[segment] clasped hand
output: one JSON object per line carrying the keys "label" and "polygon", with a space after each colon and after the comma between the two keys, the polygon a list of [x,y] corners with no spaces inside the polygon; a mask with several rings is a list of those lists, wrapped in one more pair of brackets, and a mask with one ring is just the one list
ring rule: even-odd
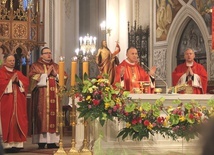
{"label": "clasped hand", "polygon": [[189,66],[186,72],[187,77],[189,75],[193,76],[194,73],[193,72],[192,68]]}
{"label": "clasped hand", "polygon": [[18,82],[19,81],[17,73],[16,73],[12,76],[11,80],[12,78],[12,82]]}
{"label": "clasped hand", "polygon": [[49,77],[50,73],[51,75],[56,76],[57,74],[57,73],[53,65],[49,66],[47,73]]}

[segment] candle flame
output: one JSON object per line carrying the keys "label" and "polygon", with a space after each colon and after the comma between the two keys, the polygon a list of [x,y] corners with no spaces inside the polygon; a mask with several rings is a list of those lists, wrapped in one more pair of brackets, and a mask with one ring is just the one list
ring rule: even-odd
{"label": "candle flame", "polygon": [[64,57],[62,56],[61,55],[59,59],[61,63],[62,62],[64,61]]}
{"label": "candle flame", "polygon": [[75,62],[79,59],[77,58],[79,57],[75,56],[73,57],[72,58],[72,62]]}
{"label": "candle flame", "polygon": [[83,62],[84,62],[88,61],[88,57],[86,56],[83,57]]}

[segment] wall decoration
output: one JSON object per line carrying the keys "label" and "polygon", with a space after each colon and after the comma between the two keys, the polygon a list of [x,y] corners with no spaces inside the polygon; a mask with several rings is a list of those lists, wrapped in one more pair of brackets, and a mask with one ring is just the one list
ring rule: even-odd
{"label": "wall decoration", "polygon": [[158,41],[162,41],[166,40],[169,29],[173,20],[177,13],[180,9],[182,5],[180,3],[178,0],[157,0],[156,3],[156,9],[156,40]]}

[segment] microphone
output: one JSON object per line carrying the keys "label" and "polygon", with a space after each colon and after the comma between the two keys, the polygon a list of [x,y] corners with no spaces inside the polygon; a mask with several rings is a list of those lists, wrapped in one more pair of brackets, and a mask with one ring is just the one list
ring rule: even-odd
{"label": "microphone", "polygon": [[[166,94],[168,94],[168,85],[165,80],[158,75],[154,73],[155,76],[157,77],[164,83],[166,91]],[[145,62],[141,62],[141,63],[144,67],[150,71],[150,68],[143,63]]]}

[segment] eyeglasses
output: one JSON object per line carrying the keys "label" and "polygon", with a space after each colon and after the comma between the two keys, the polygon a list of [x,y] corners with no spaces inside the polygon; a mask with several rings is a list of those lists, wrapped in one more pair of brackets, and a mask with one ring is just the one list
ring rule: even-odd
{"label": "eyeglasses", "polygon": [[45,53],[41,53],[44,54],[53,54],[50,52],[43,52]]}

